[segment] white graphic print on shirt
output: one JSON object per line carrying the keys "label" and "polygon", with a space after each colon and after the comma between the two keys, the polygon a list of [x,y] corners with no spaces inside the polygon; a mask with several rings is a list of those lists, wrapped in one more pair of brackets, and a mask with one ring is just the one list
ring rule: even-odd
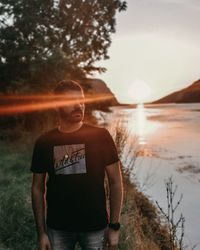
{"label": "white graphic print on shirt", "polygon": [[55,173],[56,175],[61,174],[67,175],[74,174],[86,173],[85,153],[85,144],[75,144],[71,145],[64,145],[54,146],[54,165]]}

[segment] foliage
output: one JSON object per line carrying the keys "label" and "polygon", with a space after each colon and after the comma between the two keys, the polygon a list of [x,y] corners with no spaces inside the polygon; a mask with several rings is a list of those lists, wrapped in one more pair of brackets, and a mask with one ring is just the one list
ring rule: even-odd
{"label": "foliage", "polygon": [[111,33],[115,32],[115,16],[117,11],[125,10],[127,6],[125,1],[115,0],[102,1],[96,0],[42,0],[44,1],[36,0],[32,1],[26,0],[0,0],[0,70],[1,74],[0,78],[1,90],[12,90],[18,87],[18,82],[22,83],[21,87],[28,85],[32,89],[39,89],[46,86],[35,83],[51,83],[68,76],[72,76],[78,79],[95,70],[102,71],[104,69],[93,66],[96,61],[109,58],[108,53],[108,49],[111,43]]}

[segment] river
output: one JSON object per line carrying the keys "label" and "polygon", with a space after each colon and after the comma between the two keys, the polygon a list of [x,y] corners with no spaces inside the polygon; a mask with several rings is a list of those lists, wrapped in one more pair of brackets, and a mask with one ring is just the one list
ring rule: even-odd
{"label": "river", "polygon": [[153,202],[158,201],[159,204],[166,212],[167,206],[165,182],[171,175],[177,188],[175,199],[176,202],[183,193],[183,198],[176,211],[177,220],[182,212],[185,219],[185,229],[184,244],[190,248],[197,244],[196,249],[200,249],[200,153],[200,104],[175,104],[147,105],[139,104],[136,108],[124,107],[111,107],[111,113],[95,112],[100,124],[107,125],[112,134],[113,128],[119,123],[129,131],[129,135],[127,139],[127,145],[132,148],[134,152],[140,152],[136,158],[133,169],[131,169],[131,177],[132,181],[137,181],[139,187]]}

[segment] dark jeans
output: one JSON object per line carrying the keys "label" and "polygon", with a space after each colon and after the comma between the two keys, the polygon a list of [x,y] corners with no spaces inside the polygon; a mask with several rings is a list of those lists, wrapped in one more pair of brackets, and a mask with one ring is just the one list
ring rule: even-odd
{"label": "dark jeans", "polygon": [[106,246],[106,232],[107,228],[106,228],[102,230],[89,232],[81,233],[77,233],[64,231],[60,230],[56,230],[49,228],[48,229],[48,235],[51,243],[52,249],[53,250],[75,250],[76,243],[79,243],[82,249],[83,250],[104,250],[106,249],[105,244]]}

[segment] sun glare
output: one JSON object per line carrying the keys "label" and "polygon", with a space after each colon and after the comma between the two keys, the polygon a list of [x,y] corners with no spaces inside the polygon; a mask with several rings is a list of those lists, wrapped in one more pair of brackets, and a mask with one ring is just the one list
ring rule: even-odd
{"label": "sun glare", "polygon": [[132,98],[132,102],[135,103],[142,103],[147,101],[147,99],[151,93],[151,90],[148,84],[144,81],[139,79],[135,79],[132,83],[128,91],[129,100],[131,98]]}

